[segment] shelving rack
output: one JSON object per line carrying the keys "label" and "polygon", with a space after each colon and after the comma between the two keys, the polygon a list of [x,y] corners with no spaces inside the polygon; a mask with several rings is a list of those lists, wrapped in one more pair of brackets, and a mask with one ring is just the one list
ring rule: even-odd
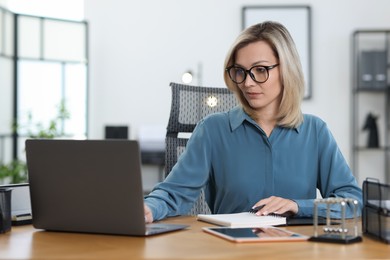
{"label": "shelving rack", "polygon": [[[359,182],[363,182],[368,177],[373,177],[387,183],[390,182],[389,164],[390,156],[390,145],[389,141],[390,125],[390,38],[390,29],[388,30],[358,30],[353,33],[352,46],[352,116],[351,120],[352,130],[352,169]],[[364,125],[367,118],[370,113],[374,115],[378,131],[379,145],[371,148],[368,144],[370,130],[363,130]]]}

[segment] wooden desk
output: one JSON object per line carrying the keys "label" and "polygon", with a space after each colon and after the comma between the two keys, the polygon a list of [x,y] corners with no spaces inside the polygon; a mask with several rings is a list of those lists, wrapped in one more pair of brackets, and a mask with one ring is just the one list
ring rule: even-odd
{"label": "wooden desk", "polygon": [[[146,238],[137,237],[51,232],[37,230],[30,226],[13,227],[11,232],[0,234],[0,259],[126,259],[232,259],[307,259],[390,259],[390,246],[365,236],[363,238],[363,242],[347,245],[339,244],[308,242],[285,242],[236,244],[203,232],[200,227],[212,225],[197,221],[195,217],[179,217],[166,220],[163,222],[190,224],[190,229]],[[287,228],[310,236],[314,229],[310,226],[298,226]]]}

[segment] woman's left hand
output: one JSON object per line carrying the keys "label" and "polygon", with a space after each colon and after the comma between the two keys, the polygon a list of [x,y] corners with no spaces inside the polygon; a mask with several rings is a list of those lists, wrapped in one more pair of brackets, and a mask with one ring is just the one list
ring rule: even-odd
{"label": "woman's left hand", "polygon": [[292,200],[283,198],[281,197],[272,196],[258,201],[252,208],[263,205],[265,206],[255,213],[257,215],[280,214],[281,215],[295,215],[298,211],[298,206],[296,202]]}

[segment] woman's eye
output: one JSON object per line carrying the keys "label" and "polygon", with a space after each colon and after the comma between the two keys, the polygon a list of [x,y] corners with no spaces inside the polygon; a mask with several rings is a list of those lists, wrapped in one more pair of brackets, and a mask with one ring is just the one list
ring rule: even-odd
{"label": "woman's eye", "polygon": [[258,73],[263,73],[267,70],[263,67],[255,67],[255,72]]}

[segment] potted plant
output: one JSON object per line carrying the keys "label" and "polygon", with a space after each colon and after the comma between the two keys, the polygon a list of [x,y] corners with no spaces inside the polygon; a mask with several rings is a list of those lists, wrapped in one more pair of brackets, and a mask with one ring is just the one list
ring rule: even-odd
{"label": "potted plant", "polygon": [[[66,108],[64,100],[59,104],[58,109],[57,115],[54,119],[50,120],[46,128],[43,123],[39,123],[33,124],[33,118],[30,112],[28,116],[28,123],[26,127],[29,138],[43,138],[50,139],[64,136],[65,134],[63,128],[58,127],[66,120],[70,118],[70,114]],[[27,182],[28,180],[27,167],[26,162],[18,159],[14,159],[8,163],[0,163],[0,183],[10,183],[14,184]],[[13,130],[14,132],[21,127],[14,123]]]}

